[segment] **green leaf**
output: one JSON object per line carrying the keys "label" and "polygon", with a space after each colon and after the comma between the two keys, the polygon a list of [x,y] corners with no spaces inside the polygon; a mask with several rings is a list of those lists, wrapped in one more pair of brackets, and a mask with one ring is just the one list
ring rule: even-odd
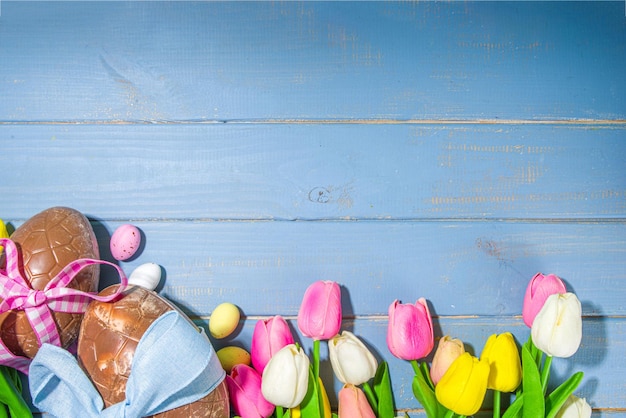
{"label": "green leaf", "polygon": [[531,355],[537,368],[540,369],[541,364],[543,355],[543,352],[538,349],[535,345],[533,341],[531,336],[529,334],[529,337],[523,347],[526,347]]}
{"label": "green leaf", "polygon": [[438,416],[438,403],[435,394],[421,373],[416,373],[413,379],[412,386],[413,393],[416,398],[424,408],[428,418],[434,418]]}
{"label": "green leaf", "polygon": [[524,399],[522,408],[523,412],[523,418],[532,418],[543,417],[544,415],[545,408],[540,374],[534,359],[528,347],[525,345],[522,349],[522,357],[523,377],[522,382]]}
{"label": "green leaf", "polygon": [[301,418],[318,418],[322,416],[323,411],[320,410],[320,400],[317,381],[316,382],[314,375],[313,370],[314,369],[310,368],[309,373],[309,379],[307,393],[304,398],[300,406]]}
{"label": "green leaf", "polygon": [[[0,366],[0,404],[6,405],[10,416],[22,418],[32,418],[32,413],[28,407],[22,395],[21,390],[17,390],[22,387],[17,370],[4,366]],[[19,383],[16,383],[15,379],[19,380]]]}
{"label": "green leaf", "polygon": [[431,378],[429,368],[427,363],[426,362],[422,362],[419,367],[426,381],[431,389],[434,390],[435,386]]}
{"label": "green leaf", "polygon": [[387,362],[381,362],[374,377],[373,388],[374,386],[374,392],[378,401],[377,418],[395,418],[395,410],[391,386],[391,382]]}
{"label": "green leaf", "polygon": [[582,380],[583,376],[583,372],[577,372],[555,389],[546,399],[545,407],[549,411],[545,418],[554,418],[567,399],[574,391],[578,386]]}
{"label": "green leaf", "polygon": [[0,403],[0,418],[9,418],[8,407],[4,404]]}
{"label": "green leaf", "polygon": [[523,410],[523,393],[520,393],[510,405],[502,416],[502,418],[521,418]]}
{"label": "green leaf", "polygon": [[338,414],[336,413],[332,413],[332,417],[334,418],[338,418]]}

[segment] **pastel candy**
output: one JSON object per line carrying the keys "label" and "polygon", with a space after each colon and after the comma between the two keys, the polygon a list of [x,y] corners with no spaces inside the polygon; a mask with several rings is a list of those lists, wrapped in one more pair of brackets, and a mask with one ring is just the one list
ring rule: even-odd
{"label": "pastel candy", "polygon": [[141,243],[141,234],[138,228],[133,225],[125,224],[117,228],[111,237],[110,246],[111,253],[114,258],[121,261],[131,258],[137,251]]}
{"label": "pastel candy", "polygon": [[134,285],[141,286],[149,290],[154,290],[158,285],[161,279],[161,268],[158,264],[154,263],[146,263],[137,267],[131,274],[128,279],[129,283]]}

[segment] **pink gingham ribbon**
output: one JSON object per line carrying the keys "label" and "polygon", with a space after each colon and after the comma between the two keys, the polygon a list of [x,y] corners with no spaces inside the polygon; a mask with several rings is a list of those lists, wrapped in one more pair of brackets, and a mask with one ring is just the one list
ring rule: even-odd
{"label": "pink gingham ribbon", "polygon": [[[41,290],[32,289],[28,281],[22,276],[19,266],[19,253],[13,241],[6,238],[0,238],[0,246],[4,246],[6,265],[5,270],[0,270],[0,313],[6,312],[10,310],[24,310],[40,346],[45,343],[60,346],[61,342],[51,311],[70,313],[84,313],[89,303],[92,299],[97,301],[108,302],[116,298],[127,287],[128,281],[120,267],[107,261],[85,258],[72,261],[66,266]],[[121,283],[115,293],[107,296],[103,296],[66,287],[83,268],[95,264],[101,264],[113,266],[118,272]],[[14,355],[0,339],[0,364],[17,369],[27,374],[31,360],[25,357]]]}

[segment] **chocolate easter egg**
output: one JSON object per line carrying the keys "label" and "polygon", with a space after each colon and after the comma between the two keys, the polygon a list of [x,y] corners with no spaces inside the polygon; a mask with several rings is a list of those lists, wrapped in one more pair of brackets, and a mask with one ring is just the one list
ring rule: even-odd
{"label": "chocolate easter egg", "polygon": [[[23,276],[35,290],[41,290],[69,263],[80,258],[99,258],[98,246],[94,232],[88,219],[79,211],[65,207],[53,207],[37,214],[18,227],[11,236],[21,256],[20,268]],[[34,357],[39,348],[37,338],[23,310],[14,310],[0,314],[0,337],[9,350],[19,356]],[[58,330],[62,346],[66,348],[76,340],[83,315],[58,312],[51,312]],[[100,269],[98,264],[87,267],[80,271],[68,287],[86,292],[97,292]],[[5,266],[4,255],[0,261],[0,265]]]}
{"label": "chocolate easter egg", "polygon": [[[106,407],[124,400],[127,381],[131,371],[134,354],[140,339],[152,323],[165,312],[179,309],[154,292],[139,286],[130,285],[115,302],[108,303],[95,301],[91,302],[85,314],[81,327],[78,342],[77,356],[80,365],[87,374],[102,397]],[[224,380],[218,387],[206,396],[191,403],[153,416],[160,418],[229,418],[230,412],[227,389]],[[99,295],[111,295],[119,285],[113,285],[103,290]],[[164,358],[176,360],[176,353],[164,353]]]}

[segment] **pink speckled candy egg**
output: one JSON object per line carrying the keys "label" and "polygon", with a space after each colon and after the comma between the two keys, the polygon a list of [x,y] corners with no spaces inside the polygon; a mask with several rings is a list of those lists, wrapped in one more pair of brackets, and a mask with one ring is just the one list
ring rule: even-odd
{"label": "pink speckled candy egg", "polygon": [[131,258],[138,250],[141,242],[141,235],[139,229],[133,225],[125,224],[117,228],[111,237],[110,246],[111,253],[114,258],[121,261]]}

